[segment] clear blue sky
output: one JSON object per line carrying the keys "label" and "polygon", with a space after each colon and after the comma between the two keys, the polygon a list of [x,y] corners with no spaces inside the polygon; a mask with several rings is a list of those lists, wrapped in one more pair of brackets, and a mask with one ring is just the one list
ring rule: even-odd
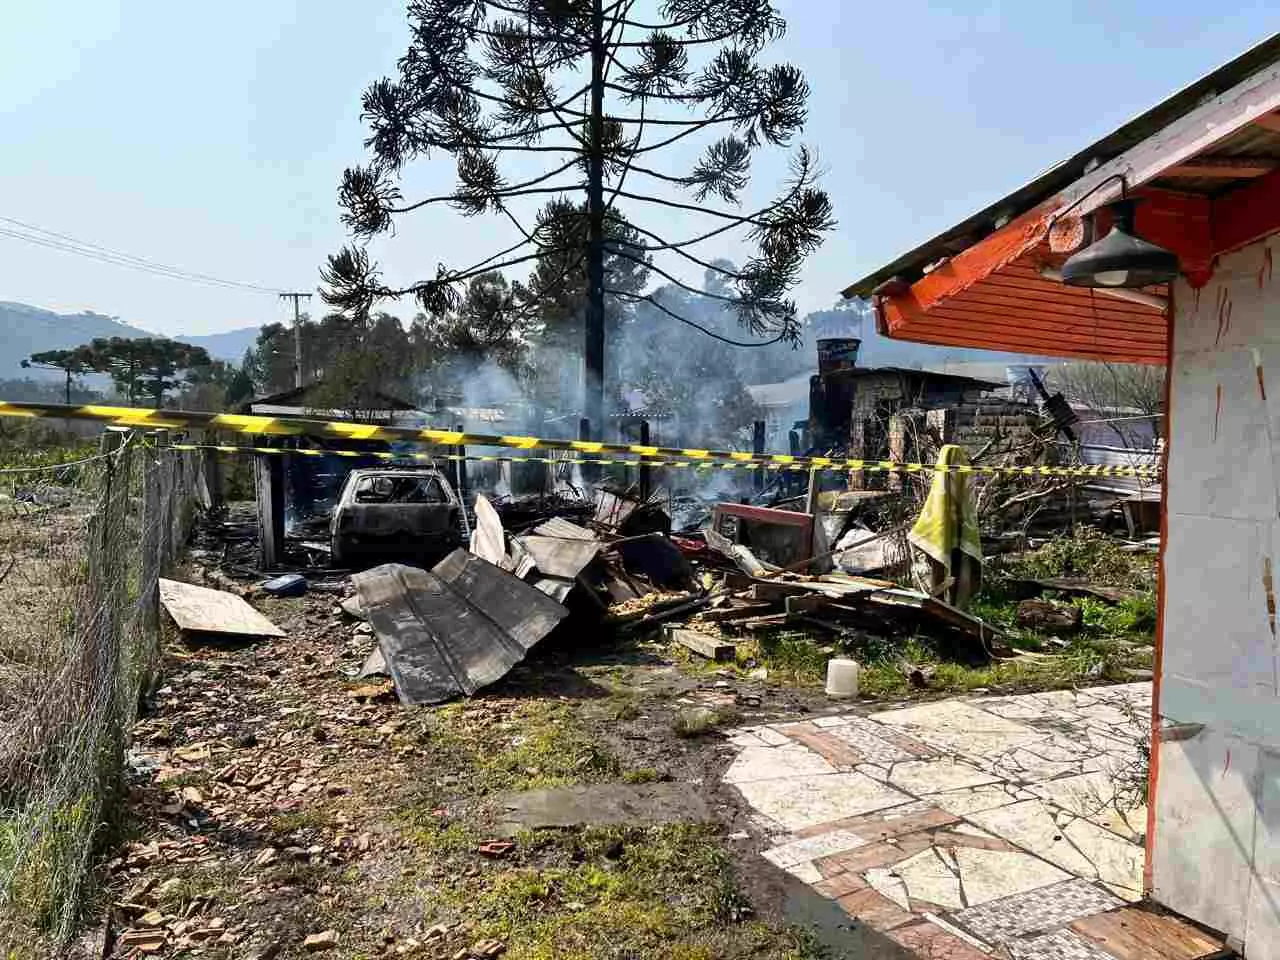
{"label": "clear blue sky", "polygon": [[[391,71],[406,42],[402,1],[240,0],[198,4],[138,0],[69,0],[59,3],[9,3],[0,42],[0,214],[192,271],[277,287],[315,289],[318,265],[344,242],[334,193],[343,167],[363,158],[359,97],[366,83]],[[803,66],[814,92],[805,139],[823,158],[840,226],[809,264],[796,298],[804,311],[829,306],[843,286],[1000,196],[1280,28],[1280,10],[1263,0],[1218,4],[1181,0],[1069,3],[858,3],[833,0],[780,0],[790,33],[767,54]],[[0,297],[65,311],[92,309],[168,335],[209,333],[278,319],[284,312],[273,296],[198,286],[94,262],[0,237]],[[434,273],[436,262],[474,262],[501,245],[508,235],[493,218],[463,221],[449,210],[424,214],[375,250],[393,280],[407,281]],[[410,178],[414,189],[448,188],[450,169],[443,161],[424,164]],[[757,165],[757,197],[771,193],[778,159]],[[706,244],[707,257],[738,253]]]}

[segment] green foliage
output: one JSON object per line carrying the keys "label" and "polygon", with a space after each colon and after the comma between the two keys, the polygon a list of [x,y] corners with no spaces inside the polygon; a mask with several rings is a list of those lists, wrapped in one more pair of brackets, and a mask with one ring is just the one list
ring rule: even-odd
{"label": "green foliage", "polygon": [[795,631],[782,631],[763,636],[757,641],[754,657],[749,644],[745,649],[739,646],[739,657],[752,657],[767,669],[771,678],[783,679],[802,685],[814,685],[825,683],[826,665],[834,650],[815,642],[812,635]]}
{"label": "green foliage", "polygon": [[75,348],[51,350],[34,353],[27,359],[21,360],[21,367],[26,368],[34,367],[61,370],[65,375],[64,402],[71,403],[73,378],[77,375],[95,370],[93,351],[89,346],[80,346]]}
{"label": "green foliage", "polygon": [[[700,295],[651,259],[660,256],[682,273],[690,260],[716,273],[722,286],[707,294],[751,337],[796,341],[800,328],[789,292],[798,281],[804,261],[835,223],[829,198],[817,186],[814,158],[801,147],[792,158],[791,173],[776,199],[753,211],[743,203],[754,153],[765,147],[789,148],[803,129],[809,90],[799,67],[759,62],[766,44],[782,36],[785,24],[771,3],[754,0],[659,4],[647,26],[627,21],[627,7],[604,4],[600,43],[591,42],[591,7],[579,3],[537,4],[527,10],[443,0],[410,3],[411,46],[397,62],[395,76],[375,81],[364,94],[362,115],[369,128],[367,162],[345,170],[338,193],[344,221],[358,240],[331,257],[322,272],[325,301],[352,315],[366,313],[379,299],[410,296],[434,320],[456,312],[467,282],[487,271],[537,262],[526,289],[551,353],[578,350],[588,325],[608,343],[625,320],[625,304],[653,299],[642,290],[650,271]],[[515,227],[515,245],[470,266],[439,265],[433,274],[404,288],[386,283],[363,242],[391,231],[399,218],[439,203],[468,216],[503,216],[501,230]],[[453,191],[417,201],[404,198],[413,160],[442,152],[454,158],[459,179]],[[738,229],[754,249],[741,269],[727,269],[685,249]],[[673,209],[716,218],[683,238],[669,236]],[[518,198],[543,194],[555,197],[532,222],[519,216]],[[522,167],[533,150],[551,158],[541,176],[510,167],[511,153]],[[602,78],[591,96],[558,87],[575,75]],[[617,201],[631,202],[628,215],[657,214],[633,226],[619,210]],[[587,274],[602,278],[601,288],[587,291]],[[667,323],[698,322],[678,315]],[[699,52],[691,65],[689,45]]]}
{"label": "green foliage", "polygon": [[[588,229],[586,206],[558,197],[547,203],[538,215],[537,221],[543,243],[551,250],[538,259],[520,296],[526,305],[535,305],[542,334],[556,349],[580,353],[583,341],[587,296],[586,260]],[[615,338],[626,320],[627,299],[639,293],[644,288],[649,272],[643,237],[623,216],[614,214],[604,224],[605,239],[604,268],[610,292],[606,299],[606,343]]]}
{"label": "green foliage", "polygon": [[462,911],[476,927],[478,935],[506,942],[511,960],[593,960],[600,957],[651,956],[709,960],[720,956],[817,957],[816,948],[797,932],[783,932],[745,921],[748,909],[739,892],[734,865],[717,830],[709,825],[678,824],[660,827],[602,827],[571,831],[529,831],[519,837],[515,866],[476,879],[451,871],[436,894]]}
{"label": "green foliage", "polygon": [[[60,932],[64,929],[74,908],[76,890],[83,880],[83,861],[96,825],[94,799],[86,794],[48,811],[13,812],[8,819],[0,820],[0,878],[8,881],[9,908],[16,910],[18,916],[42,930]],[[31,813],[49,818],[35,832],[36,842],[31,844],[32,824],[28,819]],[[5,919],[0,915],[0,927]]]}
{"label": "green foliage", "polygon": [[[341,410],[357,418],[386,407],[380,395],[405,391],[415,362],[408,334],[397,317],[382,312],[351,317],[331,312],[316,323],[304,314],[297,329],[302,351],[302,377],[304,384],[314,385],[310,401],[316,408]],[[246,356],[243,367],[258,391],[265,394],[281,393],[295,388],[295,330],[278,322],[261,328],[254,347]]]}
{"label": "green foliage", "polygon": [[1099,635],[1113,637],[1138,637],[1150,640],[1155,630],[1157,613],[1154,595],[1142,595],[1114,605],[1092,598],[1080,598],[1075,602],[1081,607],[1085,629]]}
{"label": "green foliage", "polygon": [[34,468],[57,465],[83,459],[97,453],[96,439],[78,435],[56,426],[56,421],[49,421],[0,418],[0,468]]}
{"label": "green foliage", "polygon": [[1091,527],[1083,526],[1078,528],[1074,536],[1062,536],[1054,538],[1034,552],[1003,565],[1000,570],[1007,575],[1030,578],[1079,577],[1095,584],[1143,590],[1153,590],[1155,573],[1154,560],[1150,555],[1126,552],[1116,540]]}
{"label": "green foliage", "polygon": [[214,359],[210,364],[193,368],[187,374],[183,390],[175,404],[182,409],[220,412],[234,409],[254,395],[254,384],[247,364],[237,365]]}
{"label": "green foliage", "polygon": [[436,393],[463,395],[468,382],[483,365],[493,363],[513,376],[525,374],[529,368],[531,339],[540,331],[535,315],[530,309],[527,290],[518,283],[510,284],[500,272],[492,271],[471,278],[457,307],[439,315],[418,313],[408,333],[416,367],[424,372]]}
{"label": "green foliage", "polygon": [[612,779],[621,771],[617,760],[583,725],[570,706],[554,702],[531,701],[514,709],[501,730],[475,724],[463,703],[438,709],[424,721],[422,735],[439,766],[467,770],[467,788],[481,795],[501,790],[525,790]]}
{"label": "green foliage", "polygon": [[741,722],[741,715],[739,711],[727,708],[713,709],[705,707],[690,707],[677,712],[671,722],[672,731],[678,736],[684,738],[694,738],[723,727],[729,727]]}
{"label": "green foliage", "polygon": [[164,338],[143,337],[137,338],[112,337],[95,339],[88,346],[77,349],[85,350],[89,369],[110,375],[116,387],[132,404],[143,394],[149,394],[155,407],[162,407],[165,393],[182,383],[178,373],[211,364],[210,357],[204,348]]}

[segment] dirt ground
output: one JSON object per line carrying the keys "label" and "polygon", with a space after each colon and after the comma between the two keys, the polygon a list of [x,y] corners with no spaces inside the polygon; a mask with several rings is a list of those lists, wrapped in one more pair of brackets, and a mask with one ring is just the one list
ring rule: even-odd
{"label": "dirt ground", "polygon": [[[897,957],[901,951],[866,942],[839,907],[755,854],[768,843],[747,818],[739,794],[719,781],[735,751],[720,730],[832,710],[820,683],[831,648],[806,637],[740,645],[737,661],[714,665],[653,639],[620,639],[597,626],[567,620],[505,679],[473,699],[431,708],[402,708],[387,681],[356,676],[376,642],[368,627],[337,607],[342,594],[315,590],[297,599],[253,598],[253,604],[287,632],[283,639],[230,644],[170,638],[158,688],[150,692],[131,750],[125,841],[105,853],[101,894],[72,953],[79,957],[289,958],[302,956],[464,958],[738,958]],[[1143,662],[1112,650],[1130,624],[1087,626],[1085,637],[1059,656],[974,670],[941,663],[929,689],[914,689],[888,660],[865,671],[864,692],[884,707],[901,698],[932,698],[978,688],[1001,692],[1092,684]],[[565,804],[557,789],[591,788],[577,799],[587,815],[552,827],[512,822],[512,809],[534,797],[534,811]],[[177,576],[201,582],[195,565]]]}
{"label": "dirt ground", "polygon": [[[341,614],[331,593],[298,598],[254,600],[288,635],[241,645],[171,643],[161,683],[136,731],[131,770],[129,839],[109,861],[101,911],[110,910],[111,923],[91,926],[79,947],[98,956],[296,957],[327,949],[333,956],[511,957],[813,957],[830,955],[783,912],[799,885],[754,854],[762,844],[743,815],[738,795],[718,782],[732,752],[716,729],[731,724],[800,714],[822,702],[802,691],[712,674],[690,676],[650,645],[617,643],[568,628],[498,685],[469,701],[428,709],[402,708],[387,683],[353,678],[375,642],[365,626]],[[710,808],[706,822],[523,830],[506,840],[495,827],[504,799],[515,792],[592,783],[643,784],[683,784]],[[797,904],[802,915],[827,905]]]}

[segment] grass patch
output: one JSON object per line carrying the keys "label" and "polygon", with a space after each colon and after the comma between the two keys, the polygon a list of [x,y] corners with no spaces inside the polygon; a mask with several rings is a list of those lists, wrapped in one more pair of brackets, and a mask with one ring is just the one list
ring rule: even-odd
{"label": "grass patch", "polygon": [[188,786],[200,788],[207,785],[213,781],[213,771],[206,769],[197,769],[189,771],[185,771],[158,781],[156,785],[160,788],[166,790],[173,790]]}
{"label": "grass patch", "polygon": [[[869,699],[901,698],[920,691],[912,687],[901,668],[904,663],[932,669],[928,691],[960,693],[981,689],[1014,692],[1071,687],[1089,683],[1129,681],[1126,669],[1151,667],[1150,626],[1154,621],[1153,600],[1143,596],[1115,607],[1087,598],[1083,601],[1084,630],[1043,658],[1026,658],[973,666],[954,661],[946,643],[929,636],[898,638],[863,635],[835,643],[827,633],[784,630],[739,641],[734,664],[710,663],[673,647],[671,656],[694,671],[729,670],[744,679],[752,670],[763,666],[767,671],[767,682],[813,688],[824,686],[827,661],[836,656],[850,657],[861,663],[860,696]],[[1017,603],[986,597],[974,602],[971,612],[1001,629],[1014,648],[1034,651],[1045,650],[1046,638],[1014,625]]]}
{"label": "grass patch", "polygon": [[232,901],[239,895],[236,880],[236,869],[229,865],[208,865],[195,868],[190,872],[157,888],[157,904],[166,912],[174,913],[195,901],[215,902]]}
{"label": "grass patch", "polygon": [[[1126,669],[1140,664],[1143,657],[1128,651],[1109,651],[1081,645],[1044,658],[1001,661],[981,666],[970,666],[939,658],[935,653],[925,652],[925,644],[917,644],[914,664],[933,667],[927,689],[938,692],[969,692],[981,689],[1007,693],[1059,689],[1100,682],[1123,682],[1129,680]],[[896,663],[881,661],[864,666],[860,676],[860,694],[870,698],[890,698],[908,695],[913,689]]]}
{"label": "grass patch", "polygon": [[1108,637],[1135,638],[1150,642],[1154,635],[1157,616],[1156,601],[1153,595],[1145,594],[1114,605],[1095,599],[1086,597],[1074,601],[1081,607],[1085,629],[1097,636]]}
{"label": "grass patch", "polygon": [[619,762],[584,725],[569,704],[553,701],[530,701],[514,705],[499,716],[482,702],[475,704],[457,703],[436,710],[424,720],[420,738],[427,750],[432,769],[458,772],[451,794],[482,795],[498,791],[536,789],[616,779],[621,772]]}
{"label": "grass patch", "polygon": [[40,823],[38,811],[31,810],[13,819],[0,822],[0,875],[10,878],[6,908],[13,910],[18,918],[40,930],[60,934],[68,931],[75,916],[78,895],[86,881],[82,867],[84,858],[91,848],[95,824],[96,805],[90,795],[83,796],[49,812],[47,821]]}
{"label": "grass patch", "polygon": [[739,711],[732,709],[713,709],[705,707],[691,707],[679,711],[671,720],[672,731],[678,736],[684,738],[691,738],[703,735],[720,728],[735,725],[741,722],[742,716]]}
{"label": "grass patch", "polygon": [[325,865],[302,860],[288,860],[269,869],[264,876],[269,885],[286,886],[308,890],[316,889],[333,878]]}
{"label": "grass patch", "polygon": [[630,721],[636,719],[642,714],[638,698],[629,694],[616,693],[609,698],[607,716],[614,721]]}
{"label": "grass patch", "polygon": [[474,853],[485,837],[467,823],[460,821],[451,821],[421,805],[413,805],[401,811],[400,818],[405,826],[407,835],[433,871],[446,875],[451,875],[463,869],[464,862]]}
{"label": "grass patch", "polygon": [[533,831],[521,835],[513,862],[476,877],[455,872],[435,893],[441,900],[464,913],[473,926],[472,936],[494,938],[507,944],[509,960],[594,960],[605,957],[657,956],[695,960],[725,957],[765,957],[795,960],[819,956],[814,947],[797,933],[754,921],[738,887],[733,864],[715,827],[682,824],[648,828],[589,828],[577,831]]}

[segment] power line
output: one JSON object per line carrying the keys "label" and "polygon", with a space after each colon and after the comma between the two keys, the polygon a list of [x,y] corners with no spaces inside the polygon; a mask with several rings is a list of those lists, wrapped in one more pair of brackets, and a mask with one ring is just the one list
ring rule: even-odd
{"label": "power line", "polygon": [[[230,280],[167,265],[39,227],[10,217],[0,216],[0,221],[21,228],[17,230],[0,227],[1,236],[80,256],[102,263],[126,267],[168,278],[233,289],[249,290],[255,292],[277,294],[278,289],[240,281]],[[34,234],[21,231],[34,231]]]}

